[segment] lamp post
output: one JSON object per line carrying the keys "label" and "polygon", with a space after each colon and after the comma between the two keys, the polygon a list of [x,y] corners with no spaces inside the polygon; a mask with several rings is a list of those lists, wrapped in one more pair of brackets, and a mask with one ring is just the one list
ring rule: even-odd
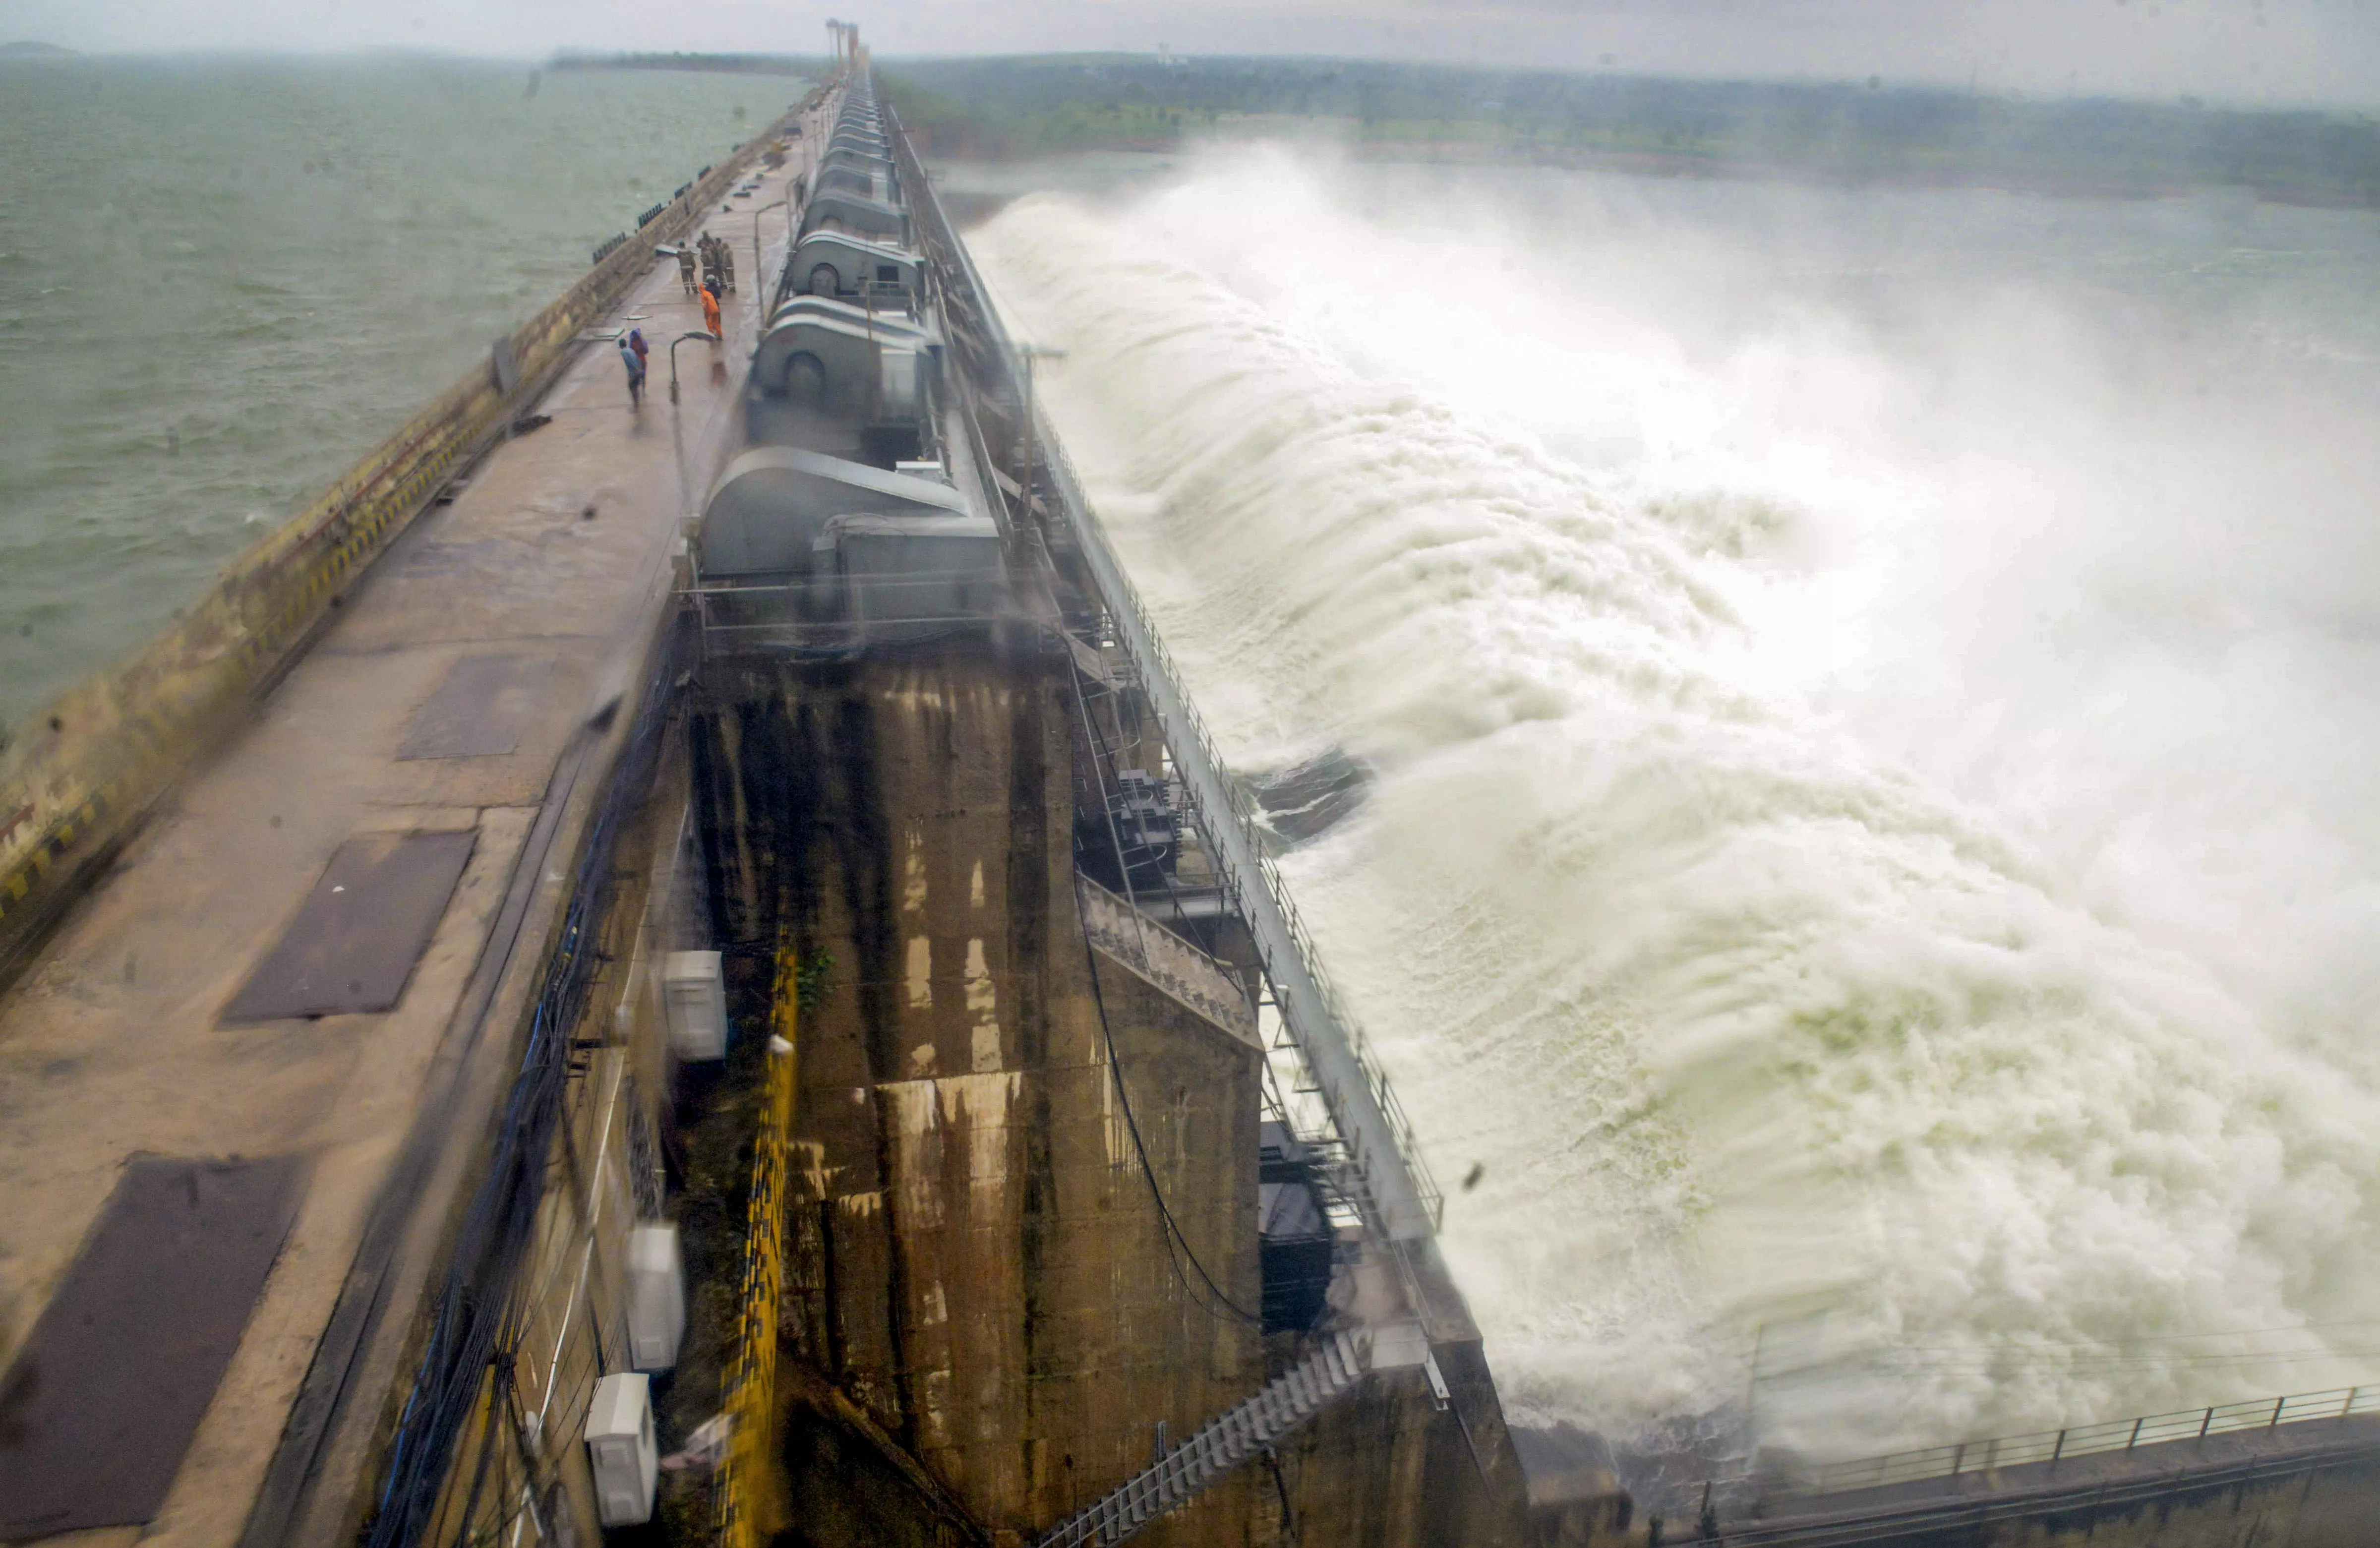
{"label": "lamp post", "polygon": [[1037,360],[1064,360],[1066,351],[1025,345],[1017,350],[1023,364],[1025,382],[1025,408],[1023,477],[1021,483],[1025,520],[1032,520],[1035,456],[1038,435],[1038,424],[1035,406],[1034,364]]}
{"label": "lamp post", "polygon": [[680,400],[680,390],[675,351],[678,345],[692,339],[718,343],[721,336],[702,330],[683,333],[670,342],[671,379],[669,396],[673,405]]}
{"label": "lamp post", "polygon": [[[753,272],[756,284],[764,277],[759,241],[760,216],[769,210],[788,207],[790,229],[790,197],[753,210]],[[755,292],[759,300],[759,321],[764,326],[768,320],[768,308],[773,293]]]}

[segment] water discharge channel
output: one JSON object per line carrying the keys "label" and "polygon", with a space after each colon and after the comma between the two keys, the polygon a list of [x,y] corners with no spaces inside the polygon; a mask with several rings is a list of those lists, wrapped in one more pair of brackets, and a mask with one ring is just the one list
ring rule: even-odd
{"label": "water discharge channel", "polygon": [[1199,157],[1131,199],[1027,198],[969,238],[1016,335],[1067,356],[1042,372],[1045,399],[1227,758],[1253,772],[1342,747],[1372,771],[1361,809],[1282,862],[1327,961],[1375,1039],[1449,1195],[1444,1239],[1515,1418],[1579,1420],[1623,1439],[1741,1429],[1839,1455],[2370,1381],[2380,1375],[2380,1074],[2366,945],[2380,921],[2380,826],[2371,803],[2379,469],[2361,425],[2380,402],[2380,235],[2371,218],[2204,201],[2125,206],[1943,190],[1857,193],[1325,165],[1275,152]]}

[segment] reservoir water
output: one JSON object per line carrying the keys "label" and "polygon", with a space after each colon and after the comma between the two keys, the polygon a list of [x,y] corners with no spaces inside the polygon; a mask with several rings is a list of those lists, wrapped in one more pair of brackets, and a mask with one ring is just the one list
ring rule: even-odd
{"label": "reservoir water", "polygon": [[[0,61],[0,725],[20,718],[67,684],[139,644],[247,542],[287,516],[585,272],[592,249],[789,105],[803,88],[786,78],[658,72],[533,72],[529,66],[388,56],[334,58],[55,59]],[[722,236],[748,236],[749,217],[721,216]]]}
{"label": "reservoir water", "polygon": [[1378,776],[1361,813],[1288,857],[1288,879],[1450,1185],[1445,1244],[1515,1412],[1595,1423],[1624,1442],[1718,1427],[1840,1455],[2380,1380],[2380,219],[2210,196],[2162,202],[2049,201],[1982,190],[1838,190],[1519,171],[1335,165],[1284,152],[1196,157],[1123,196],[1040,195],[1008,206],[973,238],[1017,334],[1059,350],[1040,382],[1082,473],[1232,760],[1253,770],[1343,746]]}

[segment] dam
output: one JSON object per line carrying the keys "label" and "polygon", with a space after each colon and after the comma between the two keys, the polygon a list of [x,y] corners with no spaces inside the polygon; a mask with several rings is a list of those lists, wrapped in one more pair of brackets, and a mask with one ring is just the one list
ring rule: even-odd
{"label": "dam", "polygon": [[[2362,1542],[2380,1493],[2379,1393],[2327,1392],[1824,1465],[1739,1444],[1645,1463],[1576,1428],[1508,1423],[1487,1346],[1437,1246],[1442,1191],[1275,864],[1342,781],[1329,766],[1258,780],[1223,762],[1035,394],[1035,351],[1007,331],[850,30],[838,30],[835,78],[600,254],[589,278],[250,559],[130,669],[66,698],[5,767],[6,1273],[0,1531],[8,1541],[811,1543],[1426,1543]],[[726,323],[713,337],[673,257],[699,233],[748,229],[750,262],[714,262]],[[636,328],[652,347],[650,396],[627,400],[615,343]]]}

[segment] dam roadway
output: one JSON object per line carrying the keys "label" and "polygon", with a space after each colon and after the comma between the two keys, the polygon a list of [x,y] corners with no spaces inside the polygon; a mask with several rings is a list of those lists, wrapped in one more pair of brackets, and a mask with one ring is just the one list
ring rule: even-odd
{"label": "dam roadway", "polygon": [[[408,1306],[428,1282],[445,1217],[518,1054],[507,1035],[535,988],[569,892],[567,871],[645,685],[635,676],[673,604],[671,559],[703,480],[733,436],[757,305],[750,283],[728,299],[728,344],[681,346],[682,399],[673,406],[662,352],[644,408],[632,411],[613,347],[590,344],[523,413],[547,421],[494,446],[354,584],[233,739],[175,786],[0,999],[0,1345],[17,1365],[3,1410],[18,1432],[0,1444],[0,1540],[113,1526],[94,1542],[238,1542],[261,1501],[262,1541],[339,1538],[410,1330],[402,1316],[334,1327],[334,1312]],[[129,1273],[98,1275],[111,1304],[66,1310],[164,1329],[157,1359],[196,1420],[181,1464],[133,1478],[69,1387],[90,1374],[33,1364],[60,1331],[39,1323],[111,1205],[139,1158],[293,1162],[225,1206],[243,1229],[286,1232],[249,1308],[214,1319],[212,1347],[176,1322],[205,1289]],[[607,327],[641,326],[659,349],[703,320],[671,263],[658,264],[617,305]],[[393,919],[341,919],[337,856],[372,908],[433,926],[421,943]],[[107,1396],[162,1423],[128,1439],[170,1444],[176,1425],[160,1393],[134,1388]],[[383,983],[312,982],[333,962],[370,962]],[[722,233],[749,234],[749,207],[784,193],[778,177],[766,193],[716,215]],[[197,1216],[235,1174],[182,1176]],[[125,1235],[169,1233],[189,1222],[124,1212]],[[447,841],[411,871],[397,844],[424,835]],[[395,1003],[337,1009],[341,998],[368,1002],[392,980]],[[761,217],[765,240],[783,243],[783,211]],[[284,1014],[309,994],[322,995],[318,1014]]]}

